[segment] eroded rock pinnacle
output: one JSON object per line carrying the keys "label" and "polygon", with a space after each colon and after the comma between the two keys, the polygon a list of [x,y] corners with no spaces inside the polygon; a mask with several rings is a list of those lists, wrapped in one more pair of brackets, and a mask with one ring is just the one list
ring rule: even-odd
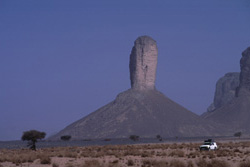
{"label": "eroded rock pinnacle", "polygon": [[130,70],[131,89],[142,90],[150,90],[155,89],[156,70],[157,66],[158,49],[157,48],[156,41],[151,38],[152,37],[146,36],[140,36],[142,37],[138,37],[134,43],[134,47],[132,49],[130,56],[130,65],[129,63]]}
{"label": "eroded rock pinnacle", "polygon": [[239,96],[246,95],[250,96],[250,47],[249,47],[244,51],[243,51],[241,60],[240,61],[241,72],[240,73],[240,84],[237,90],[236,96]]}

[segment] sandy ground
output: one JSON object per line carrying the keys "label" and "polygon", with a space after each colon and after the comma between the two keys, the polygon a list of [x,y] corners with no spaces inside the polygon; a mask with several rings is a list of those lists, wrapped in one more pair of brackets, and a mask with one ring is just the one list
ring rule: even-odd
{"label": "sandy ground", "polygon": [[92,146],[84,147],[62,147],[46,148],[33,151],[26,149],[15,149],[17,150],[3,149],[0,150],[0,167],[14,167],[18,166],[25,167],[125,167],[129,166],[140,167],[204,167],[250,167],[250,141],[241,141],[239,142],[222,142],[218,143],[219,149],[215,151],[199,151],[199,145],[202,143],[177,143],[147,144],[125,145]]}

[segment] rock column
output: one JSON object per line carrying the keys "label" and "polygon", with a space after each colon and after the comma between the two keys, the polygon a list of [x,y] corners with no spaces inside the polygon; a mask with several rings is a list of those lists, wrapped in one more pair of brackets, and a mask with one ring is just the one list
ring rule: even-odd
{"label": "rock column", "polygon": [[240,61],[241,72],[240,73],[240,84],[237,90],[236,95],[237,96],[243,96],[245,95],[250,96],[250,47],[249,47],[244,51],[243,51],[241,60]]}
{"label": "rock column", "polygon": [[155,89],[156,70],[157,66],[158,49],[157,48],[156,41],[151,38],[152,37],[146,36],[140,36],[142,37],[138,37],[134,43],[134,47],[132,49],[130,56],[130,65],[129,63],[130,70],[131,89],[142,90],[151,90]]}

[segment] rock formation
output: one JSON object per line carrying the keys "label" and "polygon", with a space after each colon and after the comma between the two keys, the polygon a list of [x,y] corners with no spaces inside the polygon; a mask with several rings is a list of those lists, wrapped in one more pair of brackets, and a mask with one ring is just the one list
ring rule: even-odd
{"label": "rock formation", "polygon": [[130,59],[130,65],[129,63],[130,71],[130,75],[131,85],[132,89],[143,90],[149,89],[150,90],[155,89],[155,85],[156,73],[157,63],[158,51],[156,43],[151,37],[145,36],[144,36],[137,38],[138,39],[134,42],[134,46],[131,52]]}
{"label": "rock formation", "polygon": [[241,72],[240,73],[240,84],[238,90],[237,88],[237,92],[236,96],[246,96],[244,95],[250,96],[250,47],[249,47],[242,53],[242,57],[240,61]]}
{"label": "rock formation", "polygon": [[70,125],[64,129],[51,139],[58,139],[64,135],[71,135],[73,139],[104,138],[127,138],[131,135],[135,134],[141,137],[150,137],[154,138],[158,133],[163,137],[177,137],[209,136],[217,133],[211,133],[213,129],[210,124],[205,125],[205,123],[195,114],[182,107],[163,95],[163,94],[155,90],[141,91],[130,89],[119,94],[115,100],[94,112],[89,115]]}
{"label": "rock formation", "polygon": [[147,36],[142,36],[136,40],[130,56],[130,69],[131,89],[121,93],[116,98],[116,99],[103,107],[83,118],[71,124],[57,134],[50,138],[52,140],[60,139],[60,136],[65,135],[71,135],[72,139],[101,138],[128,138],[129,135],[138,135],[141,137],[154,137],[159,134],[163,137],[190,136],[206,136],[215,135],[218,130],[205,120],[203,120],[197,115],[189,111],[171,100],[155,89],[156,68],[157,62],[157,49],[156,42],[151,38]]}
{"label": "rock formation", "polygon": [[237,72],[231,72],[226,74],[218,80],[216,84],[216,88],[214,98],[213,103],[208,107],[207,112],[211,112],[231,102],[234,97],[235,97],[236,89],[239,85],[239,78],[240,74]]}
{"label": "rock formation", "polygon": [[249,125],[250,117],[250,93],[249,95],[250,87],[250,47],[249,47],[242,53],[242,57],[240,63],[241,67],[240,78],[240,82],[239,86],[236,91],[236,95],[231,102],[219,108],[212,112],[211,112],[204,117],[205,119],[214,121],[215,122],[220,123],[227,127],[228,131],[221,134],[229,134],[234,135],[232,134],[238,131],[240,131],[244,133],[242,134],[250,133],[250,123]]}

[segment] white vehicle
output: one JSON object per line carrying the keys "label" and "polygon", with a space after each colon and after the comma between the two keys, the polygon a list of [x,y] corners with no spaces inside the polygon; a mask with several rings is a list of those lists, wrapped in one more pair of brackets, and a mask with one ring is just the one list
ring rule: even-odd
{"label": "white vehicle", "polygon": [[218,147],[216,143],[216,142],[211,139],[207,139],[209,140],[205,140],[203,145],[200,146],[200,151],[205,150],[216,150]]}

